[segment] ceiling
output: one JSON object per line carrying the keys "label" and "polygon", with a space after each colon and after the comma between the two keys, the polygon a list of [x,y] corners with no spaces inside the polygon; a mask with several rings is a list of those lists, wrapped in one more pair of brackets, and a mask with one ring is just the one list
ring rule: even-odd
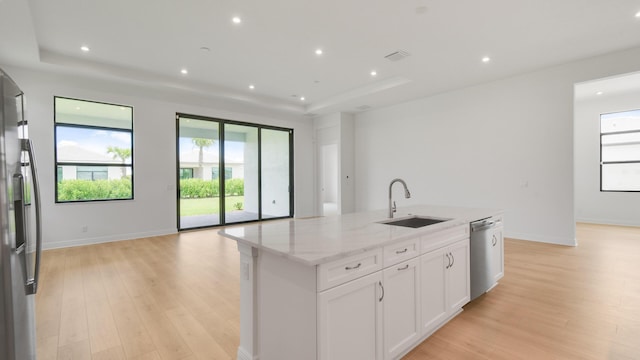
{"label": "ceiling", "polygon": [[[312,1],[290,0],[249,1],[245,0],[120,0],[98,1],[74,0],[0,0],[0,63],[107,78],[188,92],[307,115],[337,112],[356,112],[395,104],[584,58],[640,46],[640,2],[636,0],[484,0],[332,0]],[[401,60],[391,61],[384,56],[402,50],[410,55]],[[238,25],[231,22],[234,15],[242,20]],[[82,52],[80,46],[88,46],[90,51]],[[316,55],[316,49],[322,49],[323,55]]]}

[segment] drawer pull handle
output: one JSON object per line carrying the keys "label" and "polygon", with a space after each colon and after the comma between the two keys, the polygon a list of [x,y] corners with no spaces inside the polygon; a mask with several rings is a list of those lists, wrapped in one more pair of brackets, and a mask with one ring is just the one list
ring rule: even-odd
{"label": "drawer pull handle", "polygon": [[497,242],[497,238],[496,235],[493,235],[492,238],[492,246],[496,246]]}
{"label": "drawer pull handle", "polygon": [[399,254],[406,253],[408,250],[408,248],[404,248],[403,250],[399,250],[394,253]]}
{"label": "drawer pull handle", "polygon": [[381,293],[382,293],[380,298],[379,299],[379,303],[380,301],[381,303],[384,298],[384,287],[381,281],[379,281],[379,285],[381,289]]}
{"label": "drawer pull handle", "polygon": [[346,265],[345,270],[352,270],[357,269],[363,264],[359,263],[355,266],[347,266]]}
{"label": "drawer pull handle", "polygon": [[403,267],[399,268],[396,269],[399,271],[405,270],[409,268],[409,264],[407,264]]}

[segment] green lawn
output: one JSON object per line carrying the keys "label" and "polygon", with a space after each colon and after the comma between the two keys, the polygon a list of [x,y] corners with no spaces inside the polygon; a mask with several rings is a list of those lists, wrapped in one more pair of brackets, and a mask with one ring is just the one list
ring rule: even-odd
{"label": "green lawn", "polygon": [[[213,214],[219,214],[219,197],[214,197],[212,198],[190,199],[180,199],[180,216],[189,216]],[[228,212],[238,210],[235,206],[235,204],[240,203],[244,204],[244,196],[229,196],[225,198],[225,211]]]}

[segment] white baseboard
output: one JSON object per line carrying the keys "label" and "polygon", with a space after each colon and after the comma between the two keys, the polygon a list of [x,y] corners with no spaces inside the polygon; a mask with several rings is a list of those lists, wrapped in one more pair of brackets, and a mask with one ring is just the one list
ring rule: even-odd
{"label": "white baseboard", "polygon": [[636,221],[636,222],[624,220],[608,219],[586,218],[578,218],[576,221],[578,222],[596,224],[608,225],[629,226],[636,227],[640,227],[640,222]]}
{"label": "white baseboard", "polygon": [[576,239],[553,237],[546,236],[538,234],[520,233],[515,233],[511,232],[507,233],[505,231],[505,237],[519,240],[523,240],[553,244],[569,246],[576,246],[577,244]]}
{"label": "white baseboard", "polygon": [[79,246],[96,244],[110,242],[143,238],[147,237],[167,235],[177,233],[177,229],[173,228],[174,229],[167,229],[136,233],[122,234],[100,237],[88,238],[54,242],[43,242],[43,249],[47,250]]}
{"label": "white baseboard", "polygon": [[237,358],[237,360],[258,360],[258,356],[253,356],[247,351],[241,347],[238,347]]}

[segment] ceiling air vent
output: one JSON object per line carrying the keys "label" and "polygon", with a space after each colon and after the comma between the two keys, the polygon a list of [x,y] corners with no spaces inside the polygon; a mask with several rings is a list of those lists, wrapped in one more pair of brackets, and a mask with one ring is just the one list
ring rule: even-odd
{"label": "ceiling air vent", "polygon": [[385,56],[385,58],[391,61],[399,61],[411,55],[407,52],[403,50],[399,50]]}

